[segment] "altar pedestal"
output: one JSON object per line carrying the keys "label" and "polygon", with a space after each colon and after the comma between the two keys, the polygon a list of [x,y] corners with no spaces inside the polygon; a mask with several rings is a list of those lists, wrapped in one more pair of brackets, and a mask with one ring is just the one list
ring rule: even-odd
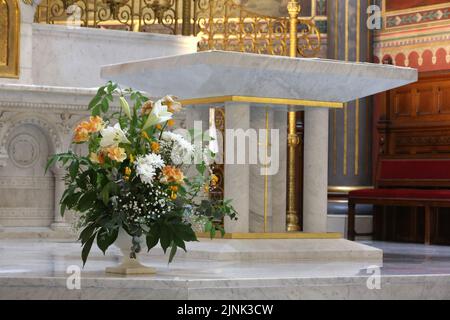
{"label": "altar pedestal", "polygon": [[328,109],[305,109],[304,147],[303,206],[303,231],[308,232],[327,232],[327,213],[328,163],[328,119],[329,113]]}
{"label": "altar pedestal", "polygon": [[[207,107],[225,105],[226,127],[230,129],[241,129],[246,130],[252,127],[252,108],[280,110],[305,110],[304,165],[304,194],[303,223],[304,231],[317,232],[326,232],[327,202],[328,108],[343,108],[346,102],[417,81],[417,70],[409,68],[363,63],[354,63],[321,59],[290,58],[286,57],[221,51],[208,51],[190,54],[144,60],[103,67],[101,72],[104,79],[113,80],[122,84],[150,92],[157,96],[173,94],[181,98],[184,105],[201,105]],[[272,177],[269,190],[266,189],[270,181],[264,180],[266,188],[262,190],[260,184],[252,185],[251,164],[227,164],[225,166],[225,197],[233,199],[233,204],[239,214],[239,220],[235,222],[225,221],[226,232],[252,232],[252,225],[257,225],[257,216],[252,216],[250,212],[262,202],[260,197],[252,197],[252,194],[262,195],[266,220],[270,210],[274,219],[277,214],[285,215],[285,202],[270,203],[270,192],[277,196],[271,199],[286,198],[286,179],[276,179]],[[283,158],[286,153],[285,143],[279,150]],[[272,226],[279,225],[281,218]]]}

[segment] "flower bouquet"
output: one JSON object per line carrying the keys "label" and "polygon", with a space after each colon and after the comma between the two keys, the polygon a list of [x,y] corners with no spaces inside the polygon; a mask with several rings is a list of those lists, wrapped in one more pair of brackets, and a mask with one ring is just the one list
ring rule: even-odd
{"label": "flower bouquet", "polygon": [[[109,82],[100,88],[88,106],[92,115],[88,121],[83,121],[76,127],[73,140],[74,144],[87,144],[89,154],[81,156],[71,151],[54,155],[48,160],[47,169],[59,163],[68,169],[65,177],[66,187],[60,202],[62,215],[68,209],[80,213],[80,235],[83,265],[85,264],[94,241],[103,253],[119,238],[128,239],[127,259],[135,259],[145,242],[148,251],[159,243],[165,253],[170,247],[169,262],[173,260],[178,248],[186,250],[185,242],[198,240],[191,224],[198,219],[204,222],[204,230],[214,237],[217,231],[224,232],[221,222],[225,215],[236,220],[236,213],[229,200],[211,199],[204,196],[204,192],[214,187],[218,179],[210,172],[209,163],[214,157],[206,143],[192,144],[186,137],[168,130],[174,125],[173,114],[180,111],[182,106],[173,96],[167,96],[157,101],[152,101],[141,92],[130,89],[123,90],[116,84]],[[115,98],[119,99],[121,108],[116,112],[110,111],[110,104]],[[194,168],[197,173],[187,175],[188,168]]]}

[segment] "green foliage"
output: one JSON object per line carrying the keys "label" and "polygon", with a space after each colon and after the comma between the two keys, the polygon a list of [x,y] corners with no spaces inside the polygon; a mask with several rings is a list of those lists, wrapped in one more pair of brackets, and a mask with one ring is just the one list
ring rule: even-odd
{"label": "green foliage", "polygon": [[[169,251],[169,264],[173,259],[179,248],[186,251],[186,242],[198,240],[187,217],[201,217],[206,220],[205,231],[210,233],[212,239],[219,231],[223,236],[224,232],[221,222],[225,216],[235,220],[237,215],[229,200],[201,199],[200,195],[205,186],[209,184],[209,168],[204,162],[196,165],[198,175],[188,179],[184,179],[184,183],[177,185],[178,194],[176,198],[171,198],[172,184],[164,184],[157,182],[152,185],[143,184],[135,174],[125,175],[125,169],[134,168],[131,158],[151,152],[150,143],[161,138],[162,133],[167,127],[167,122],[160,128],[152,127],[142,130],[147,118],[141,111],[141,106],[150,99],[139,92],[129,89],[122,89],[115,83],[109,82],[98,89],[97,93],[88,106],[92,116],[100,116],[106,123],[117,122],[125,132],[130,143],[121,143],[119,147],[124,148],[127,158],[122,161],[114,161],[106,157],[102,163],[92,160],[90,155],[82,156],[70,151],[53,155],[47,163],[46,170],[54,166],[60,166],[66,169],[65,181],[66,187],[60,201],[62,216],[68,209],[77,212],[82,216],[81,223],[82,229],[79,236],[81,242],[83,266],[87,260],[94,241],[103,253],[115,242],[122,227],[134,240],[129,244],[133,251],[132,256],[140,251],[140,244],[135,241],[142,236],[145,236],[147,249],[150,250],[159,243],[165,252]],[[89,153],[97,153],[101,148],[101,132],[91,133],[87,142]],[[164,214],[151,214],[160,198],[165,198]],[[117,112],[111,112],[110,104],[119,98],[121,109]],[[127,204],[138,203],[143,213],[138,215],[135,208]],[[166,160],[169,155],[160,154]]]}

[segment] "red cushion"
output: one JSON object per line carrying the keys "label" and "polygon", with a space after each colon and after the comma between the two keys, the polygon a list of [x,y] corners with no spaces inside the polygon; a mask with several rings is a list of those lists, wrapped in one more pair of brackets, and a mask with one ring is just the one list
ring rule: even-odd
{"label": "red cushion", "polygon": [[379,179],[412,179],[414,180],[419,179],[450,179],[450,159],[383,159],[381,162]]}
{"label": "red cushion", "polygon": [[413,199],[435,199],[444,200],[448,199],[450,202],[450,190],[442,190],[414,189],[362,189],[349,192],[349,197],[358,198],[393,198],[406,199],[404,198]]}

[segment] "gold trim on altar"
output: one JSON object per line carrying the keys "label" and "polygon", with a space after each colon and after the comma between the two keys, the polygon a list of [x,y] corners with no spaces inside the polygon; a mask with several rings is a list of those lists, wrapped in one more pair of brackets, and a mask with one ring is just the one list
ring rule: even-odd
{"label": "gold trim on altar", "polygon": [[184,99],[179,101],[184,105],[194,105],[209,104],[231,102],[243,102],[260,104],[279,105],[292,106],[315,107],[338,108],[343,108],[344,103],[340,102],[328,101],[322,101],[302,99],[293,99],[279,98],[261,97],[243,96],[233,95],[228,96],[206,97],[202,98]]}
{"label": "gold trim on altar", "polygon": [[0,0],[0,78],[19,78],[19,48],[20,26],[20,14],[19,5],[17,0]]}
{"label": "gold trim on altar", "polygon": [[[264,239],[342,239],[342,234],[338,232],[324,232],[320,233],[300,232],[285,232],[283,233],[225,233],[222,239],[245,239],[249,240]],[[210,238],[210,233],[196,233],[197,238]],[[216,234],[216,238],[222,238],[221,233]]]}

